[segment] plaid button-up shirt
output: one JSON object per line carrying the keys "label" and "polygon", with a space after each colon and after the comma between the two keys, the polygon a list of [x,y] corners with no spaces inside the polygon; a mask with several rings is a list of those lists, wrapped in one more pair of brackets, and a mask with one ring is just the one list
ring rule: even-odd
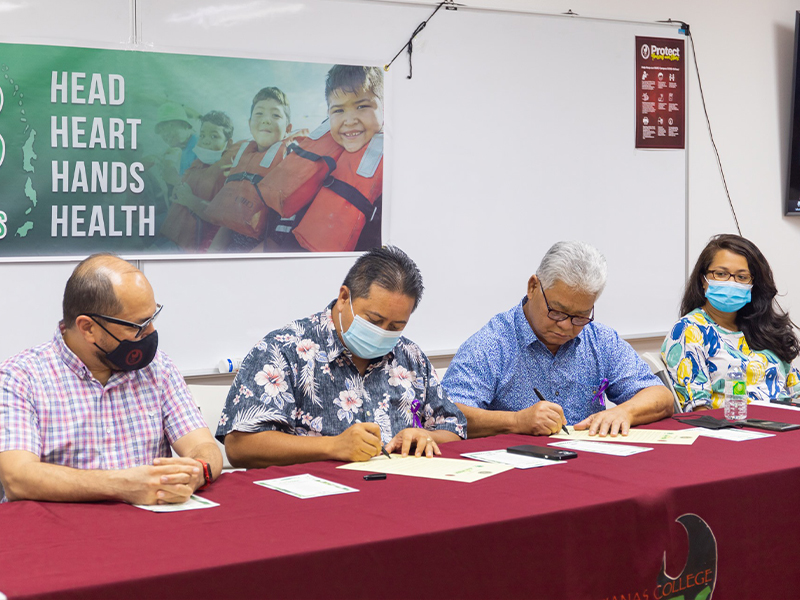
{"label": "plaid button-up shirt", "polygon": [[150,464],[154,458],[170,456],[170,445],[186,434],[206,425],[181,375],[168,357],[159,351],[150,365],[138,371],[113,373],[104,387],[66,345],[59,327],[51,341],[10,358],[0,365],[0,451],[25,450],[38,455],[42,461],[82,469],[121,469]]}

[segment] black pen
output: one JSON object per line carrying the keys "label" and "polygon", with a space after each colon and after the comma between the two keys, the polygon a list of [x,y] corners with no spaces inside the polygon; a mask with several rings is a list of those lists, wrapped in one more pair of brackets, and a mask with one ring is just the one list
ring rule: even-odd
{"label": "black pen", "polygon": [[[538,397],[540,401],[546,401],[542,394],[540,393],[538,389],[534,387],[534,391]],[[566,426],[562,424],[561,429],[568,435],[569,435],[569,431],[567,430]]]}
{"label": "black pen", "polygon": [[[382,444],[381,446],[381,453],[388,458],[391,459],[391,455],[386,451],[384,446]],[[357,422],[357,423],[362,421],[359,420],[355,421]]]}

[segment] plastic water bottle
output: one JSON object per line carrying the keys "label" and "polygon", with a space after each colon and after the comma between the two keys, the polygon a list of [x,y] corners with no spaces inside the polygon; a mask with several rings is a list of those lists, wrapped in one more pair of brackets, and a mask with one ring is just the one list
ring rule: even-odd
{"label": "plastic water bottle", "polygon": [[220,360],[217,366],[219,373],[232,373],[238,371],[244,359],[240,358],[226,358],[221,360]]}
{"label": "plastic water bottle", "polygon": [[724,418],[731,421],[739,421],[747,418],[747,394],[744,374],[742,370],[739,366],[734,365],[728,370],[724,410]]}

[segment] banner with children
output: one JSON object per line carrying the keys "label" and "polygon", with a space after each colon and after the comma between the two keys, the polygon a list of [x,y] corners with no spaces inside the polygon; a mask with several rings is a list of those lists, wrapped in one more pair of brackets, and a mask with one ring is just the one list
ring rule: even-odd
{"label": "banner with children", "polygon": [[102,250],[129,256],[358,251],[381,244],[383,152],[383,70],[376,67],[354,66],[35,45],[0,44],[0,260],[7,260],[87,255]]}

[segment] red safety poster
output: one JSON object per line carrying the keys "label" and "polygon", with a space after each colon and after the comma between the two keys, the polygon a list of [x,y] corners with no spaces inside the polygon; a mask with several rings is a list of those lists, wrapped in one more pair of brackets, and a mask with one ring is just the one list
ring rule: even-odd
{"label": "red safety poster", "polygon": [[643,37],[636,36],[636,148],[657,149],[685,149],[685,45],[683,39]]}

